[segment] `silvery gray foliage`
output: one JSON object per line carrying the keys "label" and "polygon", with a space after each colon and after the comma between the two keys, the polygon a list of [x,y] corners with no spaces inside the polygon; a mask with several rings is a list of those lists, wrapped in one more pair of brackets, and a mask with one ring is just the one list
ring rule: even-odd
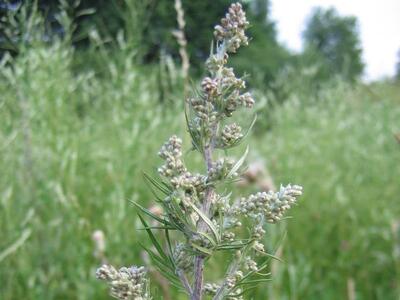
{"label": "silvery gray foliage", "polygon": [[[246,86],[245,81],[241,78],[237,78],[232,68],[227,67],[229,55],[249,43],[245,31],[249,24],[240,4],[236,3],[231,5],[227,14],[215,28],[215,44],[206,63],[208,74],[201,82],[201,89],[187,100],[186,119],[194,150],[198,151],[204,159],[206,170],[205,174],[194,173],[188,170],[183,159],[182,140],[174,135],[162,146],[158,154],[164,160],[164,164],[158,168],[159,177],[155,178],[146,175],[163,213],[158,216],[135,202],[140,212],[139,217],[143,224],[153,245],[152,249],[145,248],[153,262],[162,274],[173,284],[185,292],[191,300],[200,300],[206,295],[214,300],[228,299],[233,300],[243,299],[244,293],[247,289],[255,284],[268,280],[268,275],[264,275],[263,271],[267,266],[267,258],[258,265],[256,257],[269,256],[265,251],[263,242],[265,234],[264,226],[266,222],[273,223],[281,220],[287,210],[295,204],[297,199],[302,193],[302,188],[297,185],[282,186],[278,192],[262,192],[235,199],[230,192],[226,191],[226,183],[239,178],[247,152],[236,161],[222,155],[227,149],[237,146],[242,142],[250,128],[243,133],[241,126],[228,120],[239,108],[252,108],[255,102],[250,93],[244,91]],[[111,287],[111,295],[119,299],[149,299],[145,277],[142,271],[139,276],[131,276],[132,270],[143,270],[122,268],[118,272],[112,266],[104,266],[98,270],[98,277],[107,281]],[[204,282],[205,265],[209,258],[220,251],[231,254],[231,261],[223,278],[217,282]],[[153,230],[161,230],[165,235],[166,246],[154,235]],[[150,227],[143,218],[142,214],[148,215],[159,225]]]}
{"label": "silvery gray foliage", "polygon": [[150,299],[147,290],[147,285],[146,272],[144,267],[139,267],[133,266],[129,268],[123,267],[117,270],[111,265],[104,265],[96,271],[96,276],[98,279],[106,281],[110,287],[110,295],[118,299],[125,300],[145,300]]}

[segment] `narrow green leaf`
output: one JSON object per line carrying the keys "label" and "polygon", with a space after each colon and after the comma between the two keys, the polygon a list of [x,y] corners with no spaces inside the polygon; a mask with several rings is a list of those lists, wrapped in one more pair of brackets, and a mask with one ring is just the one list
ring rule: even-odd
{"label": "narrow green leaf", "polygon": [[176,266],[175,261],[173,255],[173,251],[171,241],[170,242],[169,230],[165,229],[165,234],[168,246],[168,248],[170,253],[169,253],[170,255],[169,256],[171,264],[173,265],[176,270]]}
{"label": "narrow green leaf", "polygon": [[172,189],[170,185],[166,182],[163,180],[159,178],[160,182],[160,184],[162,184],[170,193],[172,190]]}
{"label": "narrow green leaf", "polygon": [[232,177],[235,172],[241,167],[245,160],[249,151],[249,147],[247,147],[244,154],[242,156],[236,163],[232,168],[228,174],[227,173],[227,178]]}
{"label": "narrow green leaf", "polygon": [[176,230],[176,228],[174,227],[158,226],[151,226],[147,227],[137,229],[139,230],[148,230],[146,229],[155,230]]}
{"label": "narrow green leaf", "polygon": [[270,254],[266,252],[263,252],[259,251],[257,252],[264,256],[266,256],[279,261],[279,262],[283,262],[280,258],[274,255]]}
{"label": "narrow green leaf", "polygon": [[[161,257],[167,260],[169,260],[163,249],[150,229],[146,229],[146,231],[151,240],[153,245],[154,245]],[[140,214],[138,214],[138,216],[141,222],[145,228],[147,228],[149,227],[146,222]]]}
{"label": "narrow green leaf", "polygon": [[169,195],[171,191],[171,189],[169,187],[164,184],[159,182],[147,174],[148,173],[143,172],[143,174],[146,180],[150,183],[155,187],[166,195]]}
{"label": "narrow green leaf", "polygon": [[267,282],[273,280],[270,278],[266,278],[262,279],[256,279],[250,280],[243,282],[237,283],[235,286],[247,285],[254,284],[262,283]]}
{"label": "narrow green leaf", "polygon": [[[245,276],[241,279],[236,283],[238,284],[242,282],[246,281],[246,279],[256,274],[261,275],[261,276],[265,274],[260,274],[259,272],[266,268],[268,265],[269,260],[267,261],[266,261],[260,266],[259,266],[257,271],[251,271],[245,275]],[[269,275],[268,272],[267,275]]]}
{"label": "narrow green leaf", "polygon": [[215,242],[215,241],[211,236],[206,233],[200,232],[197,233],[203,236],[213,244],[213,247],[216,247],[217,245]]}
{"label": "narrow green leaf", "polygon": [[175,227],[171,225],[171,223],[164,219],[154,214],[147,209],[142,206],[139,204],[133,201],[129,201],[134,205],[141,211],[145,214],[156,220],[161,223],[167,226]]}
{"label": "narrow green leaf", "polygon": [[197,150],[201,153],[202,153],[202,148],[200,144],[199,146],[199,140],[197,136],[196,138],[195,132],[191,129],[191,125],[189,119],[187,108],[188,105],[185,105],[185,117],[186,121],[187,129],[191,137],[193,146]]}
{"label": "narrow green leaf", "polygon": [[248,244],[244,244],[243,243],[239,244],[226,244],[218,245],[216,248],[216,250],[235,250],[240,249],[246,246]]}
{"label": "narrow green leaf", "polygon": [[258,271],[255,273],[259,276],[264,277],[272,275],[271,274],[270,272],[263,274],[265,273],[261,273]]}
{"label": "narrow green leaf", "polygon": [[155,190],[154,186],[151,184],[149,183],[151,182],[146,181],[146,183],[148,186],[151,192],[155,198],[156,202],[157,202],[161,204],[163,203],[163,199],[160,195],[159,196]]}
{"label": "narrow green leaf", "polygon": [[194,204],[189,201],[188,202],[189,204],[193,209],[199,216],[208,226],[212,232],[218,244],[220,243],[220,237],[217,229],[209,218]]}
{"label": "narrow green leaf", "polygon": [[256,286],[252,287],[246,289],[243,289],[241,293],[235,294],[233,295],[236,297],[242,296],[243,295],[252,290],[256,288]]}
{"label": "narrow green leaf", "polygon": [[162,275],[170,281],[170,283],[180,289],[182,288],[179,280],[176,276],[175,274],[175,270],[173,269],[169,266],[165,264],[160,257],[158,257],[155,253],[143,246],[142,246],[144,249],[149,255],[157,269]]}
{"label": "narrow green leaf", "polygon": [[156,262],[161,265],[165,268],[171,271],[172,270],[173,270],[172,266],[167,262],[161,257],[159,256],[150,249],[146,247],[141,243],[139,241],[140,246],[148,253],[154,262]]}
{"label": "narrow green leaf", "polygon": [[187,219],[187,215],[182,212],[182,209],[177,202],[177,198],[173,198],[170,203],[172,208],[174,209],[170,210],[171,215],[175,216],[181,223],[192,230],[194,230],[193,226]]}
{"label": "narrow green leaf", "polygon": [[212,251],[212,250],[198,245],[194,243],[191,243],[192,248],[193,247],[199,251],[203,254],[208,255],[206,256],[211,256],[213,252]]}

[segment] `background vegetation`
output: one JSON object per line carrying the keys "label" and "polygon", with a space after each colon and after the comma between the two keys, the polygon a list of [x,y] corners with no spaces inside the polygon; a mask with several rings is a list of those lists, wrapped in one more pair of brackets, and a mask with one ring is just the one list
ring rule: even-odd
{"label": "background vegetation", "polygon": [[[160,162],[156,154],[163,141],[173,133],[183,135],[183,81],[176,44],[169,30],[176,28],[175,11],[169,1],[86,1],[72,5],[66,2],[39,1],[39,9],[29,5],[19,8],[16,2],[2,5],[1,35],[2,57],[0,68],[0,299],[108,299],[105,287],[94,279],[94,270],[102,261],[93,255],[95,249],[91,236],[95,230],[103,230],[106,240],[106,258],[116,265],[140,263],[143,259],[138,240],[145,240],[129,200],[137,200],[147,206],[151,206],[152,196],[142,177],[142,170],[152,171]],[[276,228],[268,227],[269,237],[266,243],[270,251],[282,258],[283,262],[271,261],[272,282],[252,292],[255,299],[400,299],[400,212],[399,198],[400,158],[400,84],[394,80],[365,84],[358,81],[362,68],[360,63],[350,72],[351,64],[333,71],[324,53],[317,47],[295,56],[276,41],[276,33],[268,11],[267,1],[246,1],[252,20],[253,45],[235,58],[235,65],[251,74],[249,80],[258,103],[258,121],[255,134],[248,141],[254,154],[249,161],[262,159],[276,183],[301,183],[305,191],[299,206],[292,211],[292,218]],[[207,53],[212,26],[222,14],[229,1],[184,1],[193,81],[202,71],[198,67]],[[352,42],[344,52],[359,57],[355,23],[353,19],[343,25]],[[160,299],[169,297],[162,290],[157,279],[152,280]],[[185,158],[194,166],[198,164],[188,152]],[[221,272],[218,262],[212,262],[215,272]],[[172,299],[181,299],[172,289]],[[310,44],[315,45],[314,39],[306,34]],[[333,36],[323,32],[324,39]],[[324,30],[337,30],[328,25]],[[342,17],[334,14],[336,21]]]}

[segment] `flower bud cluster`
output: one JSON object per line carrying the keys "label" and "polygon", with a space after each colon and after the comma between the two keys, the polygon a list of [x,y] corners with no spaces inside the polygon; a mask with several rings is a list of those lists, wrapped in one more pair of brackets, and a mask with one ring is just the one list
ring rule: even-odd
{"label": "flower bud cluster", "polygon": [[172,186],[175,190],[180,189],[190,194],[194,191],[200,193],[205,189],[206,177],[200,174],[192,174],[188,172],[181,158],[182,156],[182,140],[175,136],[173,136],[164,144],[159,152],[159,156],[165,160],[165,164],[158,169],[159,174],[168,178]]}
{"label": "flower bud cluster", "polygon": [[[201,83],[202,92],[200,96],[188,100],[197,117],[190,124],[190,129],[196,131],[196,135],[203,137],[207,144],[209,139],[213,134],[212,128],[216,128],[216,123],[226,117],[232,116],[233,112],[240,107],[245,107],[249,108],[253,106],[254,101],[250,94],[241,92],[246,86],[245,82],[242,78],[237,78],[232,68],[226,67],[227,61],[229,56],[227,52],[236,52],[237,48],[242,45],[247,45],[248,40],[245,34],[245,30],[248,25],[245,14],[242,9],[242,7],[238,2],[231,5],[227,14],[221,21],[221,25],[215,26],[215,36],[218,42],[216,52],[211,54],[206,64],[208,70],[211,75],[204,78]],[[227,138],[232,140],[235,136],[229,137],[229,131]]]}
{"label": "flower bud cluster", "polygon": [[[212,166],[209,170],[208,175],[208,181],[215,181],[224,179],[232,168],[234,164],[234,161],[230,159],[226,158],[221,158],[214,162],[213,162]],[[233,174],[233,176],[237,175],[238,174]]]}
{"label": "flower bud cluster", "polygon": [[209,96],[207,99],[208,100],[212,98],[210,97],[216,96],[218,92],[218,82],[216,79],[212,79],[209,77],[205,77],[202,81],[201,86],[203,90],[204,93]]}
{"label": "flower bud cluster", "polygon": [[233,214],[238,215],[242,214],[246,216],[256,217],[257,215],[262,214],[265,216],[267,221],[271,223],[274,223],[280,220],[285,212],[287,210],[295,203],[297,199],[302,193],[302,187],[295,185],[289,185],[285,187],[281,186],[280,191],[275,193],[271,191],[267,192],[262,192],[252,195],[247,198],[242,198],[238,204],[233,208]]}
{"label": "flower bud cluster", "polygon": [[166,177],[172,177],[182,174],[187,171],[181,158],[182,156],[182,140],[174,135],[164,144],[158,154],[162,158],[165,160],[165,164],[158,169],[158,172],[162,175]]}
{"label": "flower bud cluster", "polygon": [[221,24],[216,26],[215,27],[214,35],[218,41],[225,41],[226,43],[227,50],[234,53],[242,45],[248,45],[248,39],[245,34],[245,30],[249,24],[246,18],[245,12],[242,10],[242,6],[238,3],[233,3],[230,7],[228,12],[225,17],[221,20]]}
{"label": "flower bud cluster", "polygon": [[[213,246],[209,238],[208,238],[204,235],[197,233],[193,233],[189,238],[188,240],[190,241],[189,244],[193,251],[197,251],[199,249],[195,247],[192,247],[192,245],[196,245],[201,247],[209,249],[213,247]],[[203,255],[207,256],[210,254],[204,252]],[[217,224],[213,223],[215,227],[215,225]]]}
{"label": "flower bud cluster", "polygon": [[228,288],[230,289],[234,287],[238,281],[242,279],[244,276],[242,271],[239,270],[234,273],[235,274],[229,275],[226,279],[226,283]]}
{"label": "flower bud cluster", "polygon": [[171,181],[172,186],[176,189],[180,188],[186,190],[190,190],[195,189],[198,191],[202,191],[204,188],[206,177],[200,174],[192,174],[189,172],[184,172],[182,174],[172,178]]}
{"label": "flower bud cluster", "polygon": [[192,98],[188,100],[195,113],[197,117],[193,119],[190,125],[189,129],[195,131],[200,134],[202,131],[204,136],[211,136],[211,130],[212,124],[214,124],[217,120],[218,115],[218,111],[215,110],[214,105],[211,101],[214,98],[210,95],[206,95],[206,100],[201,97],[197,98]]}
{"label": "flower bud cluster", "polygon": [[229,56],[226,52],[222,55],[219,55],[211,54],[209,58],[207,60],[205,65],[206,65],[207,70],[208,70],[215,73],[217,71],[226,64],[227,64]]}
{"label": "flower bud cluster", "polygon": [[232,88],[239,89],[244,89],[246,88],[246,84],[244,80],[240,78],[237,78],[233,70],[233,68],[232,68],[225,67],[221,68],[221,89],[224,90]]}
{"label": "flower bud cluster", "polygon": [[265,231],[262,226],[262,224],[259,224],[255,226],[253,230],[252,236],[256,239],[260,239],[264,236],[265,232]]}
{"label": "flower bud cluster", "polygon": [[215,295],[215,294],[220,287],[220,285],[213,283],[206,283],[204,286],[204,293],[208,295]]}
{"label": "flower bud cluster", "polygon": [[238,228],[242,226],[243,225],[242,222],[240,222],[237,218],[231,217],[232,218],[227,218],[225,222],[224,227],[226,229],[234,228]]}
{"label": "flower bud cluster", "polygon": [[221,136],[222,146],[228,147],[233,145],[243,137],[243,135],[241,132],[241,127],[235,123],[227,125],[225,125],[222,131]]}
{"label": "flower bud cluster", "polygon": [[226,231],[224,232],[222,237],[223,241],[227,241],[231,242],[235,241],[235,237],[236,237],[235,233]]}
{"label": "flower bud cluster", "polygon": [[147,295],[146,288],[147,281],[146,276],[146,272],[144,267],[139,267],[133,266],[129,268],[123,267],[117,271],[113,266],[109,265],[102,265],[96,272],[96,278],[107,281],[110,287],[110,292],[111,296],[117,299],[124,300],[145,300],[149,299],[149,295]]}
{"label": "flower bud cluster", "polygon": [[[236,271],[235,273],[227,277],[225,281],[225,287],[229,290],[235,289],[231,292],[223,299],[232,300],[242,300],[244,299],[242,295],[243,294],[243,290],[239,288],[235,288],[236,283],[244,277],[243,273],[240,271]],[[203,289],[205,294],[210,295],[212,296],[216,294],[219,289],[221,288],[221,284],[211,283],[206,283]]]}
{"label": "flower bud cluster", "polygon": [[249,256],[247,256],[246,258],[245,256],[244,267],[246,270],[255,271],[255,272],[258,271],[258,267],[256,262]]}
{"label": "flower bud cluster", "polygon": [[235,291],[228,295],[226,299],[229,300],[244,300],[244,298],[242,294],[243,294],[243,290],[239,288],[235,290]]}
{"label": "flower bud cluster", "polygon": [[181,270],[185,271],[186,272],[191,272],[193,268],[193,256],[189,255],[185,248],[185,245],[181,243],[178,243],[174,250],[173,255],[173,257],[177,267]]}
{"label": "flower bud cluster", "polygon": [[252,246],[253,249],[257,252],[265,252],[265,249],[263,244],[256,240]]}
{"label": "flower bud cluster", "polygon": [[240,96],[239,90],[234,90],[229,96],[226,100],[225,111],[225,115],[228,117],[232,116],[233,112],[237,110],[238,108],[242,106],[248,108],[252,108],[255,102],[250,93],[245,93],[241,95]]}
{"label": "flower bud cluster", "polygon": [[[206,121],[205,124],[212,124],[217,120],[218,112],[222,107],[223,116],[230,117],[239,107],[252,108],[255,102],[250,93],[248,92],[241,94],[241,90],[245,89],[245,81],[236,77],[231,68],[221,67],[222,72],[220,77],[212,79],[209,77],[204,78],[202,82],[202,89],[204,94],[204,98],[194,98],[188,99],[192,107],[198,117],[204,121]],[[217,104],[217,100],[221,101],[220,96],[224,96],[224,99],[221,104]]]}
{"label": "flower bud cluster", "polygon": [[255,102],[251,94],[247,92],[247,93],[244,94],[239,96],[239,101],[241,105],[247,108],[251,108],[253,107]]}

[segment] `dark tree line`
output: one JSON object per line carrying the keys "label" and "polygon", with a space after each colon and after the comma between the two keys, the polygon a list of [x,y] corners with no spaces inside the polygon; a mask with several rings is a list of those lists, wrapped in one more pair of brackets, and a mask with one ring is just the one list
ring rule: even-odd
{"label": "dark tree line", "polygon": [[362,50],[359,36],[357,19],[352,16],[340,16],[338,12],[333,8],[325,9],[319,8],[315,8],[308,20],[303,36],[306,48],[306,51],[312,51],[319,55],[323,61],[328,74],[341,74],[345,79],[353,80],[359,77],[362,73],[364,69],[364,65],[362,61]]}
{"label": "dark tree line", "polygon": [[[233,63],[239,71],[247,69],[250,73],[261,74],[260,78],[262,82],[270,82],[282,67],[297,60],[301,60],[303,64],[318,61],[323,68],[321,77],[329,77],[333,74],[339,74],[348,80],[355,80],[362,74],[364,65],[361,59],[362,50],[360,44],[357,21],[355,17],[339,15],[334,9],[326,9],[318,8],[314,10],[308,20],[303,36],[306,46],[303,54],[296,58],[278,42],[275,24],[271,17],[270,8],[270,0],[252,0],[243,2],[252,26],[249,30],[250,37],[254,38],[254,42],[239,55],[233,59]],[[69,13],[76,23],[76,28],[73,34],[75,46],[83,48],[87,45],[87,33],[94,28],[108,41],[108,46],[112,48],[119,32],[123,31],[128,44],[137,52],[141,63],[150,63],[158,61],[160,53],[165,53],[175,58],[179,58],[177,43],[171,32],[177,28],[176,14],[172,0],[71,0],[63,2],[69,4],[71,8]],[[186,23],[186,33],[191,63],[195,69],[207,57],[210,45],[211,31],[216,21],[223,15],[232,0],[206,0],[200,1],[182,0]],[[62,35],[62,30],[54,17],[60,9],[59,1],[49,0],[37,0],[39,7],[54,32]],[[36,1],[25,1],[0,1],[0,17],[4,16],[7,12],[18,9],[20,4],[31,4]],[[5,39],[0,36],[0,44],[5,45]],[[95,12],[86,14],[79,14],[78,11]]]}

